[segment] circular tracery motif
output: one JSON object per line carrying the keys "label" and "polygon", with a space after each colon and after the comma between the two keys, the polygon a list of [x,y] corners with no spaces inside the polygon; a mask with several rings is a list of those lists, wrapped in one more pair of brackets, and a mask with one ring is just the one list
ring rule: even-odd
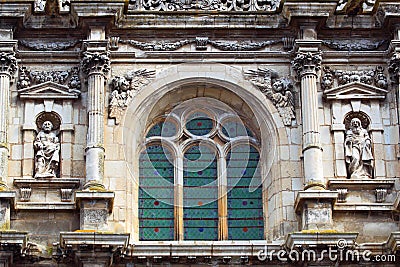
{"label": "circular tracery motif", "polygon": [[188,132],[196,136],[203,136],[208,134],[213,130],[214,126],[214,122],[212,118],[206,113],[201,111],[197,111],[192,113],[186,118],[185,126]]}

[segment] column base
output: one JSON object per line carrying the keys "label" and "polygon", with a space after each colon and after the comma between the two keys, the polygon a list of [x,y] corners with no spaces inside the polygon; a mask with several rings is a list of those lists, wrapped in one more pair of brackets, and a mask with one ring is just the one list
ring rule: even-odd
{"label": "column base", "polygon": [[106,191],[99,192],[97,191],[77,191],[75,195],[76,202],[80,210],[80,230],[97,231],[109,231],[108,221],[108,217],[111,212],[113,208],[114,192]]}
{"label": "column base", "polygon": [[332,212],[333,206],[336,201],[338,197],[338,192],[334,191],[308,190],[306,191],[300,191],[297,196],[295,203],[295,209],[297,213],[301,214],[301,230],[328,230],[333,228]]}
{"label": "column base", "polygon": [[98,191],[103,192],[101,191],[106,191],[105,186],[102,184],[95,181],[90,181],[86,183],[83,187],[84,190],[87,191]]}

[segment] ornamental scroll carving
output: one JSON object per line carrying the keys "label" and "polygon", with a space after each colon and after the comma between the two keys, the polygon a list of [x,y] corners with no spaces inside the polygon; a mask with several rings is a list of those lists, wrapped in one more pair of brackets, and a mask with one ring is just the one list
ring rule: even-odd
{"label": "ornamental scroll carving", "polygon": [[329,67],[325,66],[323,70],[324,72],[322,79],[321,85],[324,90],[330,89],[335,86],[339,86],[347,84],[354,82],[359,82],[365,84],[374,86],[383,89],[387,89],[388,83],[383,67],[379,66],[374,70],[349,71],[345,70],[333,70]]}
{"label": "ornamental scroll carving", "polygon": [[111,84],[112,91],[110,98],[110,103],[109,118],[115,118],[116,124],[119,124],[122,117],[124,111],[127,107],[133,98],[142,87],[150,82],[154,78],[155,74],[155,70],[139,69],[140,70],[132,71],[128,72],[125,76],[116,76],[112,79]]}
{"label": "ornamental scroll carving", "polygon": [[281,0],[248,0],[244,1],[240,0],[186,0],[182,1],[178,0],[130,0],[128,8],[129,11],[189,11],[193,10],[214,11],[246,11],[250,12],[255,11],[264,11],[275,12],[279,8]]}
{"label": "ornamental scroll carving", "polygon": [[290,126],[295,118],[294,99],[292,89],[293,91],[293,86],[291,82],[288,78],[279,78],[278,74],[274,71],[264,67],[258,67],[258,70],[250,70],[245,73],[245,77],[253,83],[267,98],[271,100],[276,108],[277,108],[285,126]]}
{"label": "ornamental scroll carving", "polygon": [[296,72],[298,77],[300,77],[304,74],[309,73],[317,74],[315,73],[320,70],[322,61],[322,53],[320,52],[297,52],[295,57],[291,63],[293,68]]}
{"label": "ornamental scroll carving", "polygon": [[17,83],[17,89],[24,89],[34,85],[41,84],[47,82],[53,82],[58,84],[68,86],[70,93],[80,94],[81,82],[79,76],[79,67],[74,67],[69,70],[55,71],[34,71],[30,70],[25,67],[21,67],[19,71],[19,79]]}

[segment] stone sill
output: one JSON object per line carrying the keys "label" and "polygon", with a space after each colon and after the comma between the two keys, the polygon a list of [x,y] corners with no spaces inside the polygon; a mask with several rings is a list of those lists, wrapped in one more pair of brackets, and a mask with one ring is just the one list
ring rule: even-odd
{"label": "stone sill", "polygon": [[15,207],[15,209],[20,210],[75,210],[76,208],[75,203],[71,202],[65,203],[67,202],[53,203],[33,202],[16,202]]}
{"label": "stone sill", "polygon": [[95,232],[88,233],[82,232],[60,232],[60,244],[62,247],[66,247],[84,245],[95,245],[103,247],[106,246],[118,246],[124,247],[128,246],[130,234],[118,234]]}
{"label": "stone sill", "polygon": [[336,211],[386,211],[390,212],[395,210],[394,209],[393,204],[387,203],[336,203],[333,209]]}
{"label": "stone sill", "polygon": [[68,179],[60,178],[40,179],[37,179],[31,178],[33,179],[15,179],[14,181],[14,185],[19,188],[23,187],[38,188],[42,188],[46,189],[55,188],[57,189],[62,188],[70,188],[74,189],[79,188],[81,181],[81,179],[73,178]]}
{"label": "stone sill", "polygon": [[172,255],[174,257],[185,257],[189,256],[196,257],[196,256],[203,257],[211,257],[215,256],[220,257],[230,257],[241,256],[256,257],[259,251],[267,249],[268,251],[275,250],[277,251],[282,249],[282,243],[271,243],[265,240],[237,241],[231,240],[233,241],[142,241],[134,242],[134,244],[130,245],[126,253],[127,255],[135,257],[152,257],[156,256],[163,257],[168,257]]}
{"label": "stone sill", "polygon": [[285,244],[287,248],[292,249],[296,247],[309,246],[319,246],[323,245],[332,246],[337,246],[339,241],[344,239],[346,247],[351,247],[355,245],[355,241],[359,233],[325,233],[321,232],[315,233],[305,233],[299,232],[297,233],[292,233],[288,235]]}
{"label": "stone sill", "polygon": [[340,179],[333,179],[328,181],[329,190],[330,189],[338,189],[342,188],[355,190],[359,189],[370,190],[374,190],[379,188],[390,189],[394,186],[395,182],[395,179]]}

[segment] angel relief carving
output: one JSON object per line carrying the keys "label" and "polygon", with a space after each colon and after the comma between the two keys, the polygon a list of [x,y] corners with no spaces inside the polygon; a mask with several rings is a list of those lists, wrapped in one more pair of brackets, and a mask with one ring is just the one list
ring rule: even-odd
{"label": "angel relief carving", "polygon": [[271,100],[277,109],[282,119],[285,126],[290,126],[295,118],[294,100],[293,91],[293,86],[291,82],[288,78],[279,78],[278,73],[274,71],[267,68],[261,67],[256,70],[250,70],[245,73],[246,78],[252,82],[267,98]]}
{"label": "angel relief carving", "polygon": [[112,79],[111,84],[112,91],[110,98],[110,105],[109,118],[115,118],[116,124],[119,124],[122,117],[124,111],[134,96],[136,95],[140,88],[149,83],[154,76],[156,71],[151,71],[144,69],[139,70],[133,71],[128,72],[125,76],[116,76]]}

